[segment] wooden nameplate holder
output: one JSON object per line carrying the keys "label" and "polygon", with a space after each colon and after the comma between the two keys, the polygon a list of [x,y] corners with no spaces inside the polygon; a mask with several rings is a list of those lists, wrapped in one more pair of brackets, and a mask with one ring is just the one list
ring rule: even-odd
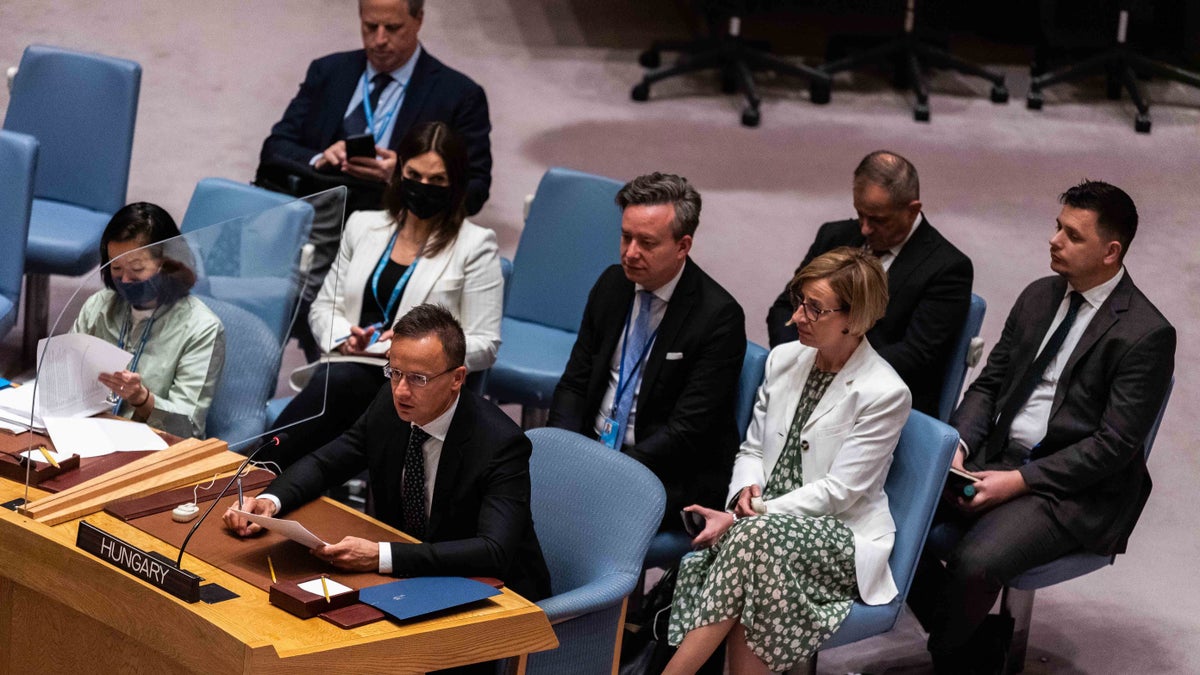
{"label": "wooden nameplate holder", "polygon": [[269,590],[269,599],[270,603],[302,619],[307,619],[322,613],[340,609],[358,603],[359,591],[355,589],[338,593],[331,593],[328,601],[323,595],[311,593],[301,588],[298,584],[320,579],[320,576],[296,581],[282,581],[272,584]]}
{"label": "wooden nameplate holder", "polygon": [[38,485],[65,472],[78,468],[81,463],[78,454],[59,461],[59,468],[49,463],[35,460],[28,471],[26,465],[28,461],[22,453],[43,446],[53,451],[54,447],[47,436],[26,431],[15,434],[0,434],[0,477],[24,484],[28,476],[30,485]]}
{"label": "wooden nameplate holder", "polygon": [[225,442],[217,439],[200,440],[185,439],[167,449],[153,453],[126,465],[119,471],[112,471],[54,494],[24,505],[18,510],[23,514],[46,525],[54,525],[98,512],[111,502],[122,498],[137,497],[190,484],[236,469],[246,457],[229,451]]}

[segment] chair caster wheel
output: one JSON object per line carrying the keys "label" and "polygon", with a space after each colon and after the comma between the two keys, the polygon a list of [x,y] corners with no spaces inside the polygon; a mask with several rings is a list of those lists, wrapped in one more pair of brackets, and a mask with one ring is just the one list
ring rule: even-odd
{"label": "chair caster wheel", "polygon": [[927,104],[919,103],[914,107],[913,114],[914,120],[918,122],[930,122],[930,110]]}
{"label": "chair caster wheel", "polygon": [[1009,93],[1007,89],[1004,85],[995,85],[991,90],[990,99],[993,103],[1004,104],[1008,102],[1009,98]]}
{"label": "chair caster wheel", "polygon": [[1036,92],[1031,92],[1028,93],[1026,101],[1026,105],[1029,110],[1041,110],[1043,107],[1044,100],[1040,91]]}
{"label": "chair caster wheel", "polygon": [[631,96],[632,100],[642,102],[647,101],[649,96],[649,87],[645,82],[635,85],[631,91]]}
{"label": "chair caster wheel", "polygon": [[759,126],[760,120],[760,111],[756,108],[747,108],[742,111],[741,120],[742,125],[751,128]]}
{"label": "chair caster wheel", "polygon": [[640,65],[647,69],[653,69],[658,68],[661,64],[661,56],[660,52],[654,49],[648,49],[640,54],[638,60]]}
{"label": "chair caster wheel", "polygon": [[827,83],[819,83],[814,81],[810,85],[810,99],[812,103],[821,105],[828,104],[831,99],[831,86]]}
{"label": "chair caster wheel", "polygon": [[1151,120],[1148,114],[1139,113],[1135,118],[1135,131],[1139,133],[1150,133],[1151,129]]}

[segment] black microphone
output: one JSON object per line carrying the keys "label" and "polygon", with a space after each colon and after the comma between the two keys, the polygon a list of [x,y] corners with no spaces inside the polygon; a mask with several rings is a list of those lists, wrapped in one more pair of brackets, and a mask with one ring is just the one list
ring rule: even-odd
{"label": "black microphone", "polygon": [[288,437],[287,432],[280,432],[272,437],[249,454],[237,470],[234,475],[218,495],[205,513],[195,523],[180,546],[179,553],[175,566],[178,569],[182,569],[182,559],[186,546],[203,521],[207,518],[227,492],[241,477],[244,470],[258,453],[266,448],[281,445]]}

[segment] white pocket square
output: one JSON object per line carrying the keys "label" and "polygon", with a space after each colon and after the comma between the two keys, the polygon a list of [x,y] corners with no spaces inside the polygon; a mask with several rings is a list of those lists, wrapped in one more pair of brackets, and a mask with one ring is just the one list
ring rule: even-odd
{"label": "white pocket square", "polygon": [[665,356],[665,360],[670,361],[679,360],[683,359],[683,352],[668,352]]}

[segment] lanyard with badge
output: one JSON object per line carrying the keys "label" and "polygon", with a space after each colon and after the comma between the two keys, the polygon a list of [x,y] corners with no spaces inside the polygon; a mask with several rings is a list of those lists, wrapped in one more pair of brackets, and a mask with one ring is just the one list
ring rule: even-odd
{"label": "lanyard with badge", "polygon": [[[132,372],[137,372],[138,365],[147,343],[154,323],[157,317],[157,308],[146,321],[138,346],[129,365],[128,370]],[[124,320],[117,344],[118,349],[125,349],[125,341],[132,328],[132,308]],[[111,391],[105,401],[114,404],[112,414],[118,415],[123,399]]]}
{"label": "lanyard with badge", "polygon": [[[372,134],[377,140],[387,128],[397,110],[397,106],[393,106],[386,116],[380,121],[380,125],[377,130],[374,120],[374,112],[370,103],[369,88],[369,82],[365,70],[361,78],[363,111],[366,119],[366,132]],[[404,91],[407,83],[398,83],[400,88],[400,94]],[[382,91],[380,98],[382,100]]]}
{"label": "lanyard with badge", "polygon": [[[625,368],[625,360],[633,309],[631,304],[625,321],[617,386],[609,416],[603,418],[599,440],[610,448],[616,449],[621,446],[624,435],[623,425],[627,420],[618,423],[616,419],[619,404],[626,389],[638,380],[638,372],[645,361],[658,333],[658,327],[652,332],[626,379]],[[649,311],[649,308],[640,308],[640,311]]]}
{"label": "lanyard with badge", "polygon": [[[378,290],[381,276],[390,258],[391,252],[396,242],[399,232],[398,228],[392,235],[375,269],[371,281],[373,297],[383,316],[383,322],[386,324],[415,268],[420,260],[419,256],[408,266],[394,287],[391,295],[386,305],[380,301]],[[372,345],[379,334],[378,330],[372,340]]]}

